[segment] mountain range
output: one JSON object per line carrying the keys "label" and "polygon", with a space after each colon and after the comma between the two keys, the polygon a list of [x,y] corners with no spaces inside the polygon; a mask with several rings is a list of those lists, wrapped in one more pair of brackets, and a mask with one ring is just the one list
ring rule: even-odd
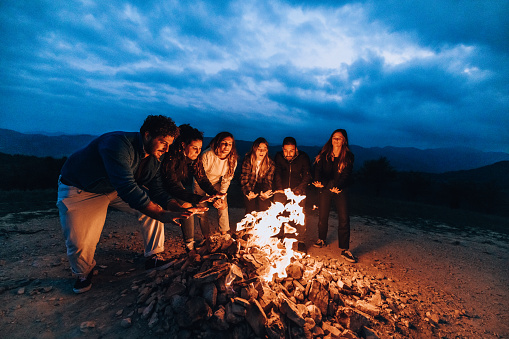
{"label": "mountain range", "polygon": [[[467,148],[453,148],[421,149],[405,147],[377,147],[367,148],[355,145],[349,145],[355,156],[355,169],[359,169],[367,160],[375,160],[385,156],[396,171],[411,171],[431,173],[439,173],[475,169],[502,161],[509,161],[509,153],[499,152],[484,152],[479,150]],[[0,129],[0,153],[28,155],[43,157],[63,158],[69,155],[78,149],[85,146],[96,136],[92,135],[57,135],[53,136],[42,134],[27,134],[5,129]],[[236,140],[237,150],[241,158],[251,147],[253,141]],[[298,145],[299,149],[306,152],[312,160],[321,149],[317,146],[304,146]],[[280,150],[280,145],[270,145],[269,151],[271,155]],[[207,136],[204,140],[204,147],[208,144],[211,138]]]}

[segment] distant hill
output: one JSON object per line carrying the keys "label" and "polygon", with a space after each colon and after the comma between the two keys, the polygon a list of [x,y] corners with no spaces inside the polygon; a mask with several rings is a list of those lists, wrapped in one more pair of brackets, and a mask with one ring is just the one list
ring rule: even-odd
{"label": "distant hill", "polygon": [[68,156],[78,149],[83,147],[96,137],[91,135],[69,135],[49,136],[41,134],[25,134],[10,130],[4,129],[0,129],[0,152],[8,154],[30,155],[34,156],[60,158]]}
{"label": "distant hill", "polygon": [[[355,170],[359,169],[365,161],[386,157],[397,171],[411,171],[433,173],[440,173],[473,169],[493,164],[502,161],[509,161],[509,153],[499,152],[483,152],[478,150],[465,148],[443,148],[422,150],[415,148],[385,147],[366,148],[359,146],[351,145],[351,149],[355,156]],[[71,154],[76,150],[86,145],[97,136],[89,135],[67,135],[51,136],[40,134],[27,134],[5,129],[0,129],[0,153],[30,155],[41,157],[61,158]],[[238,154],[241,160],[252,145],[252,141],[236,140]],[[318,154],[320,147],[299,145],[299,149],[303,150],[310,156],[311,160]],[[281,149],[279,145],[270,145],[269,152],[272,156]],[[204,149],[212,138],[206,137],[204,141]]]}
{"label": "distant hill", "polygon": [[509,161],[502,161],[489,165],[474,169],[448,172],[433,175],[433,179],[437,181],[448,182],[454,182],[487,183],[493,182],[498,188],[509,191]]}

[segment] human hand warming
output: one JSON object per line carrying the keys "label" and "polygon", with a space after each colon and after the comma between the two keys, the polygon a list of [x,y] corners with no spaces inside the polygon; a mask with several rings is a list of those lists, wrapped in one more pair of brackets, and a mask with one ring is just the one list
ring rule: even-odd
{"label": "human hand warming", "polygon": [[193,207],[186,209],[193,214],[202,214],[207,211],[208,211],[208,207]]}
{"label": "human hand warming", "polygon": [[219,210],[225,209],[227,206],[227,204],[225,200],[223,199],[218,199],[214,201],[213,206]]}
{"label": "human hand warming", "polygon": [[255,192],[250,191],[247,196],[248,200],[251,200],[257,197],[259,195],[254,193]]}
{"label": "human hand warming", "polygon": [[334,187],[329,190],[333,193],[339,194],[340,193],[341,193],[342,190],[337,189],[339,188]]}
{"label": "human hand warming", "polygon": [[170,200],[167,205],[166,209],[169,211],[177,212],[181,212],[185,210],[185,209],[186,208],[181,205],[175,200]]}
{"label": "human hand warming", "polygon": [[324,187],[322,183],[318,181],[316,181],[311,184],[318,188],[322,188]]}
{"label": "human hand warming", "polygon": [[273,196],[273,194],[272,190],[268,190],[265,192],[260,192],[260,197],[262,200],[266,200]]}

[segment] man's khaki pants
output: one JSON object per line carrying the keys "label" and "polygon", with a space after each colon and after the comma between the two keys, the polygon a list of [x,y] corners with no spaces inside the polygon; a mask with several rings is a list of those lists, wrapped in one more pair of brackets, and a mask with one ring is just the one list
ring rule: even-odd
{"label": "man's khaki pants", "polygon": [[86,277],[96,264],[94,257],[95,250],[100,238],[105,221],[108,207],[114,208],[135,215],[139,219],[145,249],[143,254],[147,257],[164,251],[164,224],[143,214],[135,209],[130,208],[128,204],[119,198],[116,191],[108,194],[99,194],[87,192],[72,186],[63,185],[59,180],[57,205],[59,212],[61,225],[66,243],[68,259],[73,273],[80,277]]}

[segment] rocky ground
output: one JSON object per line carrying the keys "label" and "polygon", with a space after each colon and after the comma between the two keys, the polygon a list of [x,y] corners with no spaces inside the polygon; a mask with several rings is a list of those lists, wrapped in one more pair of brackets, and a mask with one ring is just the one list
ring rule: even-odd
{"label": "rocky ground", "polygon": [[[360,259],[357,264],[344,263],[339,257],[334,227],[329,230],[329,246],[320,249],[309,246],[308,256],[315,260],[340,263],[347,272],[363,275],[376,282],[391,305],[406,309],[411,318],[401,320],[399,325],[409,327],[403,333],[416,338],[509,338],[509,236],[501,234],[483,231],[479,229],[458,229],[421,220],[412,222],[399,220],[381,220],[357,216],[352,218],[352,252]],[[158,337],[138,313],[137,294],[131,287],[140,281],[147,281],[140,237],[135,219],[128,215],[114,211],[109,214],[96,255],[98,273],[89,292],[79,295],[72,293],[73,278],[68,267],[63,240],[56,211],[52,210],[26,214],[20,213],[7,215],[0,220],[0,333],[7,338],[131,338]],[[175,226],[166,226],[166,255],[170,258],[184,253],[180,230]],[[309,217],[308,246],[316,240],[316,214]],[[231,223],[235,225],[243,216],[242,209],[231,209]],[[128,327],[123,319],[132,318],[132,324]],[[394,335],[400,338],[402,332],[395,328]],[[391,333],[379,333],[381,338],[390,337]],[[335,223],[332,214],[331,227]]]}

